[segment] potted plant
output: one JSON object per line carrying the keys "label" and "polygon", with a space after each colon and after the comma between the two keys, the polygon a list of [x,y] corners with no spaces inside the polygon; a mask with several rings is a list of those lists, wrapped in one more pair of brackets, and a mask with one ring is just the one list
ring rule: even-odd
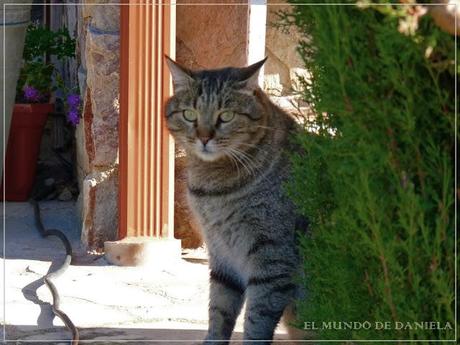
{"label": "potted plant", "polygon": [[5,199],[9,201],[23,201],[27,200],[34,184],[42,134],[49,113],[53,111],[54,106],[51,102],[53,92],[60,88],[64,93],[64,98],[68,99],[67,104],[69,121],[76,125],[79,120],[79,107],[80,101],[78,93],[68,94],[69,92],[63,88],[63,80],[55,66],[50,61],[52,57],[56,62],[75,57],[75,40],[70,37],[68,30],[64,28],[55,32],[36,24],[31,24],[27,29],[23,57],[23,62],[16,90],[16,103],[14,107],[5,161]]}
{"label": "potted plant", "polygon": [[[31,12],[31,7],[30,0],[2,0],[0,4],[4,5],[0,9],[0,47],[8,47],[0,56],[0,65],[2,69],[0,73],[0,84],[4,90],[0,94],[0,107],[2,108],[3,116],[2,121],[0,121],[0,132],[4,136],[0,143],[0,152],[3,153],[6,148],[4,146],[8,140],[8,136],[15,98],[15,87],[3,87],[5,86],[16,85],[18,79],[20,66],[17,62],[21,60],[24,44],[26,29],[30,20]],[[2,159],[0,163],[0,176],[3,174],[4,160]],[[11,3],[15,3],[15,6],[10,6]]]}

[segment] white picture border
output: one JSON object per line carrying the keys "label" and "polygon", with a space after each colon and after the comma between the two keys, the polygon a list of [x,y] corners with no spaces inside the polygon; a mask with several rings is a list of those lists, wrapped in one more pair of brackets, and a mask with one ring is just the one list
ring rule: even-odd
{"label": "white picture border", "polygon": [[[455,94],[455,103],[454,107],[455,115],[454,127],[455,133],[455,163],[454,201],[455,213],[454,217],[455,235],[455,261],[454,265],[455,277],[454,287],[455,299],[455,339],[451,340],[404,340],[400,339],[390,340],[381,340],[377,339],[365,340],[276,340],[276,342],[316,343],[325,342],[348,342],[352,343],[365,342],[379,342],[383,343],[396,342],[414,343],[423,342],[455,342],[458,337],[457,328],[457,218],[457,139],[458,91],[457,86],[458,78],[455,78],[454,90]],[[4,56],[3,63],[3,69],[5,72],[5,44],[6,6],[27,6],[34,5],[57,6],[83,6],[87,5],[96,6],[126,6],[155,5],[144,3],[131,4],[121,3],[90,3],[86,4],[82,3],[54,3],[50,4],[44,3],[3,3],[3,52]],[[2,224],[3,248],[3,342],[22,342],[19,340],[6,340],[6,260],[5,256],[6,250],[6,224],[5,220],[6,202],[3,201],[3,215]],[[187,6],[194,5],[199,6],[203,5],[224,6],[234,5],[238,6],[242,5],[285,6],[289,3],[277,3],[263,4],[259,1],[250,0],[246,2],[234,3],[196,3],[178,4],[174,3],[168,4],[154,4],[164,6]],[[156,339],[146,340],[135,340],[133,339],[119,340],[109,339],[108,343],[129,342],[199,342],[203,339],[181,340],[160,340]],[[6,144],[5,139],[5,77],[3,80],[3,138],[3,164],[5,161]],[[321,3],[293,4],[296,6],[356,6],[356,3],[338,3]],[[428,6],[441,5],[446,6],[446,3],[401,3],[391,5],[403,6],[424,5]],[[460,2],[451,3],[451,6],[455,6],[455,47],[457,48],[457,15]],[[69,339],[54,340],[24,340],[24,342],[37,343],[45,342],[46,343],[69,342]],[[105,341],[99,338],[98,340],[79,340],[80,343],[103,342]],[[458,75],[457,49],[455,49],[455,75]],[[387,6],[389,3],[370,3],[367,5]],[[3,172],[3,185],[5,185],[5,175]],[[5,201],[5,187],[2,194]],[[239,342],[242,340],[230,340],[230,342]]]}

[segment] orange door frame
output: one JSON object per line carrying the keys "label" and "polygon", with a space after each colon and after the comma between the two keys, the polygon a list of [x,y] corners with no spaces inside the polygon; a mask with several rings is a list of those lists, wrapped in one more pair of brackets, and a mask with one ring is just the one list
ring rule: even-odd
{"label": "orange door frame", "polygon": [[173,238],[174,154],[174,142],[166,130],[163,112],[165,100],[172,94],[170,75],[165,64],[164,55],[175,56],[175,5],[171,6],[170,1],[140,0],[125,0],[121,2],[120,45],[120,109],[119,132],[119,222],[118,239],[131,237]]}

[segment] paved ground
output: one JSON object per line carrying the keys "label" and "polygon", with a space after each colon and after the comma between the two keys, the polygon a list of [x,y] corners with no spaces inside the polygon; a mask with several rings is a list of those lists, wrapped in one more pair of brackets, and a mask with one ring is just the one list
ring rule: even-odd
{"label": "paved ground", "polygon": [[[140,268],[117,267],[108,264],[103,257],[89,254],[79,245],[79,231],[73,203],[59,202],[47,202],[41,205],[45,227],[62,229],[69,237],[76,253],[76,265],[72,265],[56,282],[62,298],[61,307],[80,329],[82,340],[92,341],[91,344],[111,344],[123,340],[131,340],[129,344],[154,344],[158,343],[197,344],[204,338],[207,325],[208,268],[204,252],[196,251],[184,255],[180,264],[170,265],[162,263],[156,267]],[[46,273],[55,269],[63,261],[64,249],[57,239],[42,239],[34,225],[32,207],[25,203],[6,203],[4,217],[6,226],[5,237],[5,252],[1,249],[5,271],[4,282],[5,296],[0,296],[2,304],[5,303],[6,339],[18,344],[40,340],[48,344],[68,344],[69,333],[58,318],[54,318],[50,306],[51,296],[42,279]],[[242,321],[240,316],[235,331],[235,339],[241,339]],[[278,329],[277,339],[285,339],[284,329]],[[0,203],[3,218],[3,203]]]}

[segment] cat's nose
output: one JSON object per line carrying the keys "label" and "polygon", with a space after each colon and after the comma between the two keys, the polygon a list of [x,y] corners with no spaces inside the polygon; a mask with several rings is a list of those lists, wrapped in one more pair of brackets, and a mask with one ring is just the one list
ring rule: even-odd
{"label": "cat's nose", "polygon": [[214,136],[215,132],[211,129],[203,127],[198,127],[196,133],[197,138],[202,142],[203,146],[207,146],[206,145]]}
{"label": "cat's nose", "polygon": [[204,145],[205,145],[212,139],[211,136],[200,136],[199,139],[203,144]]}

